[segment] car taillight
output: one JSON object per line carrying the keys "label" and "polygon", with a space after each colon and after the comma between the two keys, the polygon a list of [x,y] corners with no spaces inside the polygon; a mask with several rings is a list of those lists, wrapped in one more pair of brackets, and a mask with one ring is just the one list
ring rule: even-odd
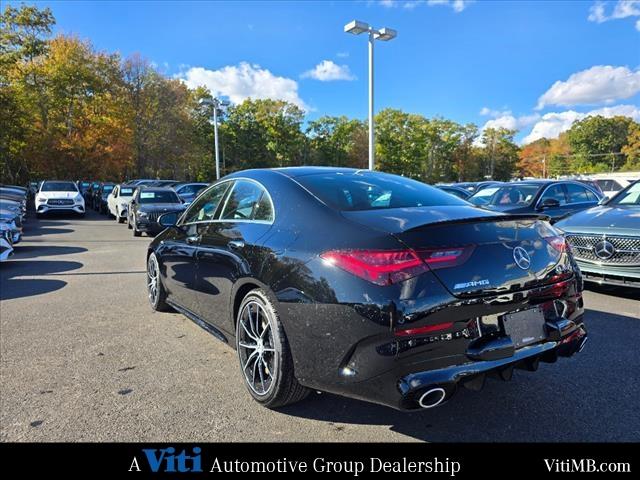
{"label": "car taillight", "polygon": [[548,237],[545,237],[545,240],[557,251],[561,253],[568,251],[570,251],[570,247],[566,239],[562,236],[552,236]]}
{"label": "car taillight", "polygon": [[410,249],[402,250],[364,250],[330,251],[320,255],[323,260],[359,277],[378,285],[384,286],[400,282],[416,276],[430,269],[445,268],[458,265],[467,259],[474,247],[435,249],[414,251]]}
{"label": "car taillight", "polygon": [[359,277],[378,285],[388,285],[408,279],[428,270],[427,265],[411,250],[384,251],[374,250],[353,250],[349,251],[332,251],[321,254],[321,258],[325,261]]}
{"label": "car taillight", "polygon": [[474,246],[450,248],[420,250],[416,252],[421,259],[427,263],[432,270],[436,269],[447,268],[459,265],[465,262],[470,256],[474,249]]}

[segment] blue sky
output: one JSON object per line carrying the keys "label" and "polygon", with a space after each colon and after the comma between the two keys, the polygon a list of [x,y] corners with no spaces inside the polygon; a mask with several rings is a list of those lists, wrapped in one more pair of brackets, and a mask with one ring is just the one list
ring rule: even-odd
{"label": "blue sky", "polygon": [[365,118],[367,110],[367,48],[365,36],[343,34],[344,23],[357,18],[378,27],[387,26],[398,30],[398,37],[390,42],[376,42],[376,109],[391,107],[430,116],[440,116],[464,123],[520,128],[519,140],[532,140],[542,135],[554,136],[587,113],[626,114],[640,120],[640,2],[628,1],[448,1],[443,0],[259,2],[100,1],[42,1],[36,4],[51,7],[58,22],[55,31],[74,34],[91,40],[97,49],[120,52],[124,56],[137,52],[152,61],[169,76],[178,76],[191,84],[204,83],[238,101],[247,96],[275,96],[293,101],[307,108],[309,119],[326,114]]}

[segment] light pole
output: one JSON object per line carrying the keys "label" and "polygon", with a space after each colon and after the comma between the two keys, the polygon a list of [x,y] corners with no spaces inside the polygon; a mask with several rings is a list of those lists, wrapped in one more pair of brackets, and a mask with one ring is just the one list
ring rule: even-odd
{"label": "light pole", "polygon": [[225,107],[229,105],[228,101],[224,100],[214,97],[213,99],[209,98],[203,98],[198,102],[202,105],[208,105],[212,106],[213,110],[214,136],[215,159],[216,173],[216,179],[217,181],[220,177],[219,144],[218,135],[218,121],[217,117],[218,111],[221,107]]}
{"label": "light pole", "polygon": [[369,71],[368,81],[369,91],[368,121],[369,125],[369,169],[373,171],[375,163],[374,123],[374,40],[388,41],[398,36],[395,30],[388,28],[375,29],[365,22],[354,20],[343,27],[345,32],[357,35],[364,33],[368,33],[368,49]]}

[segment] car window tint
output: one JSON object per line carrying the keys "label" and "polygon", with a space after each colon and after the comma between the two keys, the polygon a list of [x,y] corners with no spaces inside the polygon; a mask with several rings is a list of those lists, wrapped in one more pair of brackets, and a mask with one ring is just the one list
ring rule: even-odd
{"label": "car window tint", "polygon": [[299,183],[324,203],[337,210],[350,211],[431,206],[458,205],[467,205],[465,202],[438,189],[410,179],[393,175],[359,171],[352,173],[330,173],[303,175],[295,179]]}
{"label": "car window tint", "polygon": [[564,205],[567,203],[565,194],[561,184],[557,184],[559,185],[554,185],[548,188],[542,196],[540,200],[541,203],[548,199],[554,199],[558,201],[560,205]]}
{"label": "car window tint", "polygon": [[568,203],[580,203],[594,201],[592,200],[596,197],[586,188],[578,185],[572,184],[566,184],[568,199]]}
{"label": "car window tint", "polygon": [[221,200],[229,187],[231,182],[224,182],[213,187],[191,204],[185,215],[183,223],[189,223],[213,220],[218,206]]}
{"label": "car window tint", "polygon": [[270,198],[266,192],[263,192],[263,194],[255,209],[253,219],[263,221],[273,221],[273,209]]}
{"label": "car window tint", "polygon": [[[270,201],[263,187],[253,182],[243,180],[239,180],[235,184],[227,200],[223,211],[221,215],[221,219],[234,220],[272,220],[272,212],[269,213],[270,207]],[[263,200],[263,196],[265,201],[269,204],[268,209]],[[261,218],[255,217],[258,213]]]}

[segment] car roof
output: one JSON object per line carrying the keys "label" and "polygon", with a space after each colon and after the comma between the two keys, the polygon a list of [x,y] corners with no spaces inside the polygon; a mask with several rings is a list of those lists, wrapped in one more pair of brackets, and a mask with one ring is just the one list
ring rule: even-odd
{"label": "car roof", "polygon": [[[307,175],[316,174],[346,173],[367,172],[370,170],[341,167],[304,166],[299,167],[286,167],[271,169],[284,174],[290,177],[294,178]],[[376,172],[380,174],[385,172]]]}

